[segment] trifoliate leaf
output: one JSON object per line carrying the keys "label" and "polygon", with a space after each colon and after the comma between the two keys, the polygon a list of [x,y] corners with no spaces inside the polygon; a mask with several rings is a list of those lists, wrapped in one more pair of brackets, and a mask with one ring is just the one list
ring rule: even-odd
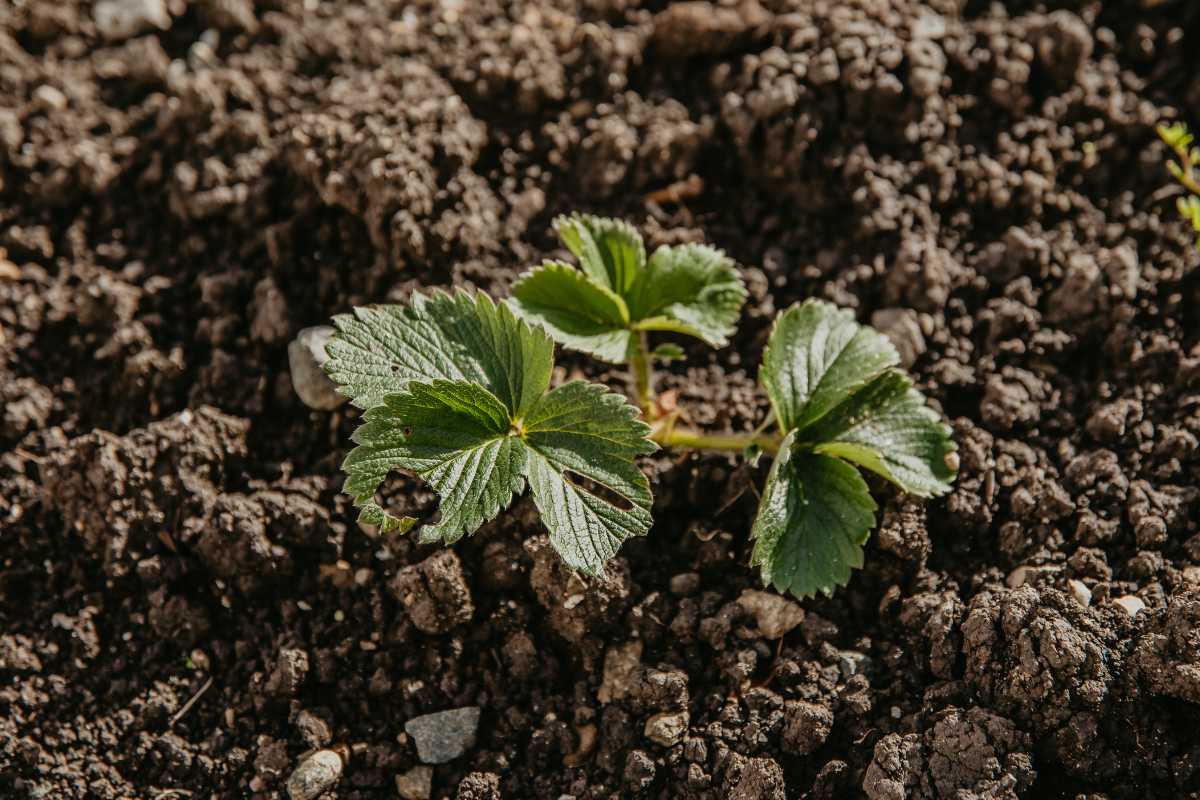
{"label": "trifoliate leaf", "polygon": [[576,381],[551,390],[524,419],[525,441],[529,451],[527,474],[535,503],[550,533],[552,545],[569,566],[588,574],[598,574],[627,537],[644,535],[651,525],[649,481],[633,461],[637,456],[653,452],[657,446],[647,438],[651,428],[637,419],[639,411],[619,395],[608,392],[604,386]]}
{"label": "trifoliate leaf", "polygon": [[935,411],[929,408],[908,377],[895,371],[887,371],[802,433],[804,439],[815,443],[816,452],[837,456],[856,463],[881,475],[909,493],[924,497],[938,496],[949,492],[956,472],[951,454],[956,450],[949,428]]}
{"label": "trifoliate leaf", "polygon": [[553,362],[553,341],[541,330],[517,319],[506,305],[497,305],[483,293],[472,295],[460,290],[452,295],[437,291],[428,297],[414,293],[410,305],[388,305],[354,309],[353,314],[333,318],[338,332],[326,348],[330,357],[323,367],[355,405],[365,409],[381,404],[386,395],[402,391],[410,381],[462,381],[479,384],[497,397],[512,414],[523,413],[547,389]]}
{"label": "trifoliate leaf", "polygon": [[[340,361],[330,372],[359,403],[372,403],[353,439],[359,445],[345,458],[346,490],[353,497],[364,521],[407,530],[413,520],[391,517],[375,502],[375,493],[392,469],[408,470],[426,481],[440,496],[440,521],[422,528],[421,540],[454,542],[497,515],[529,483],[556,548],[570,566],[595,575],[628,536],[645,534],[651,523],[649,483],[635,463],[636,457],[656,449],[636,407],[599,385],[576,382],[548,391],[552,342],[543,331],[536,331],[487,299],[460,295],[415,298],[411,308],[387,307],[357,311],[354,317],[345,319],[329,350]],[[446,380],[437,374],[461,376]]]}
{"label": "trifoliate leaf", "polygon": [[678,247],[664,246],[655,251],[646,268],[638,277],[627,294],[630,314],[639,329],[672,331],[696,337],[715,347],[724,346],[732,333],[748,292],[734,268],[734,262],[719,250],[702,244],[686,244]]}
{"label": "trifoliate leaf", "polygon": [[635,335],[629,328],[629,314],[624,301],[610,289],[591,280],[583,273],[568,264],[551,261],[526,273],[514,284],[510,304],[518,316],[543,326],[555,340],[566,346],[609,362],[622,362]]}
{"label": "trifoliate leaf", "polygon": [[556,218],[553,224],[561,240],[580,262],[583,271],[596,283],[621,295],[627,291],[644,267],[646,259],[645,248],[641,237],[633,227],[624,221],[578,214]]}
{"label": "trifoliate leaf", "polygon": [[760,567],[763,582],[801,598],[820,592],[827,594],[848,582],[851,569],[861,567],[863,562],[862,548],[874,524],[876,506],[862,477],[854,467],[831,456],[794,450],[795,432],[785,438],[771,468],[751,534],[754,541],[751,564]]}
{"label": "trifoliate leaf", "polygon": [[348,476],[343,490],[372,517],[382,513],[373,496],[391,469],[410,470],[426,481],[440,495],[440,522],[423,527],[420,540],[454,542],[503,510],[524,488],[525,447],[514,434],[507,407],[490,392],[477,384],[436,380],[431,383],[409,382],[403,392],[386,396],[383,404],[369,409],[352,439],[359,445],[347,457],[342,467]]}
{"label": "trifoliate leaf", "polygon": [[899,362],[898,354],[887,338],[875,330],[858,324],[850,312],[819,300],[809,300],[787,310],[777,319],[764,355],[760,376],[780,425],[784,431],[801,430],[820,419],[833,408],[887,369]]}
{"label": "trifoliate leaf", "polygon": [[631,226],[621,221],[582,215],[558,218],[554,223],[562,241],[580,261],[580,271],[559,262],[550,262],[524,275],[514,287],[511,304],[521,317],[544,326],[558,343],[614,363],[626,363],[640,331],[661,330],[698,337],[712,346],[724,346],[732,333],[747,292],[731,260],[718,249],[696,244],[658,248],[647,263],[643,240]]}

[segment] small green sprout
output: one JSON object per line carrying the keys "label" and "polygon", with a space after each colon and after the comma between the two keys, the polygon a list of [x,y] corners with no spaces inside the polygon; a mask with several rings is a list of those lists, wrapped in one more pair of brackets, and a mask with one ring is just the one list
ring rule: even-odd
{"label": "small green sprout", "polygon": [[658,247],[648,259],[642,237],[627,222],[577,214],[556,219],[553,224],[562,242],[580,262],[580,269],[560,261],[547,261],[522,276],[513,287],[510,304],[520,316],[542,326],[558,343],[611,363],[629,363],[633,369],[636,396],[644,412],[653,419],[652,358],[665,362],[682,358],[683,350],[675,345],[662,345],[649,352],[647,334],[655,330],[693,336],[713,347],[724,347],[733,332],[747,293],[731,259],[719,250],[700,243]]}
{"label": "small green sprout", "polygon": [[[912,494],[930,498],[949,492],[957,469],[957,453],[948,428],[900,370],[897,351],[883,335],[854,321],[853,314],[816,299],[792,306],[777,318],[759,371],[772,411],[753,433],[711,433],[679,426],[680,411],[656,405],[649,360],[670,361],[684,354],[675,344],[648,350],[647,331],[677,331],[720,347],[731,335],[746,292],[730,258],[704,244],[660,248],[647,260],[641,238],[626,222],[577,215],[557,220],[556,228],[582,269],[551,261],[523,276],[507,303],[497,304],[482,293],[414,294],[408,304],[360,308],[338,318],[325,369],[352,403],[366,411],[343,467],[362,521],[407,532],[418,520],[394,517],[377,504],[375,494],[392,469],[410,470],[440,495],[440,520],[421,526],[420,541],[453,543],[494,517],[528,486],[555,548],[571,568],[597,575],[628,537],[645,535],[651,527],[649,482],[635,460],[661,447],[736,453],[754,462],[764,453],[774,456],[752,530],[752,560],[766,583],[799,597],[833,593],[863,561],[863,545],[875,523],[876,506],[859,468],[876,473]],[[602,385],[578,381],[550,388],[554,341],[611,362],[630,363],[642,412]]]}
{"label": "small green sprout", "polygon": [[1161,139],[1173,150],[1176,160],[1167,162],[1167,168],[1172,177],[1190,194],[1177,198],[1176,207],[1185,220],[1189,221],[1197,235],[1197,246],[1200,247],[1200,180],[1196,173],[1196,167],[1200,165],[1200,147],[1193,147],[1194,137],[1183,123],[1176,123],[1169,125],[1160,125],[1156,129]]}

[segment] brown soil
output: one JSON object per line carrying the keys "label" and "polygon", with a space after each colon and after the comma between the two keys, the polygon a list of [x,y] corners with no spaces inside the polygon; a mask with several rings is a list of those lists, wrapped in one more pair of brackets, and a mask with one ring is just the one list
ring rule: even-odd
{"label": "brown soil", "polygon": [[[0,796],[43,798],[279,797],[304,752],[343,744],[352,754],[332,798],[396,797],[395,779],[420,763],[404,723],[422,713],[480,705],[478,740],[461,758],[433,768],[433,796],[469,798],[1124,798],[1200,796],[1200,275],[1193,234],[1177,221],[1153,125],[1200,106],[1200,5],[1177,0],[995,4],[974,0],[761,0],[723,7],[652,0],[345,0],[168,0],[169,25],[111,40],[81,0],[0,2]],[[447,554],[358,528],[337,475],[356,413],[308,411],[291,391],[285,350],[293,334],[357,303],[403,299],[413,287],[467,285],[502,294],[518,271],[556,249],[547,222],[571,208],[631,218],[655,244],[704,239],[726,248],[744,267],[752,295],[734,346],[715,353],[694,345],[666,379],[699,425],[746,430],[764,410],[753,369],[774,312],[807,295],[833,299],[896,336],[924,391],[955,421],[963,472],[948,499],[916,505],[877,485],[884,518],[862,571],[836,597],[804,602],[805,620],[777,642],[742,591],[758,586],[746,556],[755,474],[724,458],[664,454],[650,461],[657,521],[648,539],[628,543],[606,580],[587,584],[561,569],[525,502]],[[425,514],[437,501],[419,482],[397,478],[387,487],[393,504]],[[569,356],[565,365],[599,379],[621,379]],[[1128,595],[1146,606],[1136,617],[1115,601]]]}

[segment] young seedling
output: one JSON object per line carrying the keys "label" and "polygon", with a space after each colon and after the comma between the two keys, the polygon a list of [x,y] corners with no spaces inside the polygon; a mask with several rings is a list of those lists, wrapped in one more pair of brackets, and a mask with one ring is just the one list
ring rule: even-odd
{"label": "young seedling", "polygon": [[1192,226],[1197,235],[1197,246],[1200,247],[1200,179],[1195,172],[1200,163],[1200,148],[1192,146],[1195,138],[1181,122],[1168,125],[1160,125],[1157,129],[1158,134],[1174,153],[1176,161],[1167,161],[1168,171],[1188,193],[1178,198],[1176,202],[1178,211]]}
{"label": "young seedling", "polygon": [[[644,535],[651,525],[649,484],[635,460],[659,447],[774,455],[752,530],[752,563],[766,583],[802,598],[846,584],[875,522],[876,507],[860,469],[868,470],[923,498],[948,493],[958,467],[950,431],[901,371],[896,350],[882,334],[856,323],[851,313],[815,299],[793,306],[777,317],[759,373],[773,410],[757,431],[739,434],[716,434],[679,427],[674,413],[658,415],[647,331],[684,332],[717,347],[728,340],[746,293],[730,259],[703,244],[660,248],[647,260],[640,235],[624,222],[575,215],[555,225],[582,268],[550,261],[520,279],[508,304],[496,304],[484,294],[415,294],[409,304],[355,309],[354,314],[338,317],[325,368],[346,396],[366,413],[344,465],[346,486],[366,522],[408,531],[417,520],[391,516],[375,500],[376,491],[392,469],[411,470],[440,494],[440,521],[422,526],[420,540],[452,543],[494,517],[528,486],[557,551],[572,568],[595,575],[628,537]],[[578,381],[550,389],[554,341],[608,361],[631,364],[634,391],[650,424],[639,419],[639,410],[604,386]]]}
{"label": "young seedling", "polygon": [[747,292],[731,260],[721,251],[703,244],[658,247],[648,260],[642,238],[627,222],[576,214],[553,221],[560,239],[580,263],[580,269],[559,261],[548,261],[523,275],[513,287],[511,305],[520,316],[545,328],[561,344],[611,363],[631,364],[637,401],[649,420],[657,417],[652,376],[653,360],[673,361],[684,355],[678,346],[664,344],[651,352],[647,333],[657,330],[693,336],[713,347],[724,347],[733,331]]}

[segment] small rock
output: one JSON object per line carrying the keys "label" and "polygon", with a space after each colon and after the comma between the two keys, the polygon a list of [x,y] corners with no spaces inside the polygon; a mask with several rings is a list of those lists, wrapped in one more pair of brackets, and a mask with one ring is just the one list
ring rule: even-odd
{"label": "small rock", "polygon": [[1090,605],[1092,598],[1092,592],[1083,582],[1077,579],[1072,579],[1067,582],[1072,595],[1080,604],[1086,607]]}
{"label": "small rock", "polygon": [[634,640],[621,645],[609,648],[605,654],[602,683],[597,695],[599,702],[603,704],[622,700],[631,695],[637,684],[637,678],[641,665],[643,646],[641,640]]}
{"label": "small rock", "polygon": [[848,679],[854,675],[863,672],[869,661],[869,657],[865,654],[853,651],[843,651],[838,654],[838,663],[839,669],[844,679]]}
{"label": "small rock", "polygon": [[334,786],[340,778],[344,765],[342,757],[332,750],[319,750],[300,763],[288,780],[286,786],[289,797],[293,800],[312,800]]}
{"label": "small rock", "polygon": [[43,84],[34,90],[32,96],[33,104],[42,111],[61,111],[67,107],[68,99],[60,90],[47,84]]}
{"label": "small rock", "polygon": [[307,710],[301,710],[297,716],[295,724],[300,733],[303,740],[311,747],[321,748],[329,744],[332,734],[329,724],[322,718]]}
{"label": "small rock", "polygon": [[419,759],[425,764],[439,764],[446,763],[462,755],[474,745],[481,712],[477,705],[424,715],[407,720],[404,731],[414,739]]}
{"label": "small rock", "polygon": [[677,596],[689,596],[695,593],[699,588],[701,579],[699,574],[695,572],[689,572],[676,575],[671,578],[669,584],[669,588],[671,593]]}
{"label": "small rock", "polygon": [[754,590],[744,590],[739,597],[738,602],[744,610],[754,616],[759,631],[766,639],[779,639],[804,621],[805,612],[799,605],[777,594]]}
{"label": "small rock", "polygon": [[687,732],[689,723],[689,715],[687,711],[667,712],[655,714],[648,719],[644,728],[645,737],[664,747],[672,747],[680,741]]}
{"label": "small rock", "polygon": [[1006,579],[1007,586],[1014,589],[1026,584],[1035,584],[1040,580],[1061,570],[1061,566],[1054,565],[1042,566],[1026,566],[1022,565],[1013,570]]}
{"label": "small rock", "polygon": [[404,800],[428,800],[432,792],[432,785],[433,769],[428,766],[417,766],[402,774],[397,775],[395,779],[398,796]]}
{"label": "small rock", "polygon": [[900,357],[901,363],[905,368],[911,367],[926,350],[926,344],[917,313],[909,309],[897,308],[886,308],[875,311],[871,317],[871,325],[886,336],[895,347]]}
{"label": "small rock", "polygon": [[336,332],[332,326],[316,326],[301,330],[288,347],[289,365],[293,387],[303,403],[314,410],[331,410],[347,402],[348,398],[339,393],[334,383],[323,370],[322,365],[329,359],[325,347]]}
{"label": "small rock", "polygon": [[168,30],[171,26],[172,20],[164,0],[101,0],[93,7],[93,18],[97,29],[101,36],[109,41],[118,41],[130,38],[150,29]]}
{"label": "small rock", "polygon": [[1113,602],[1122,608],[1132,617],[1136,617],[1137,614],[1145,608],[1145,603],[1138,597],[1131,595],[1127,595],[1115,599]]}

